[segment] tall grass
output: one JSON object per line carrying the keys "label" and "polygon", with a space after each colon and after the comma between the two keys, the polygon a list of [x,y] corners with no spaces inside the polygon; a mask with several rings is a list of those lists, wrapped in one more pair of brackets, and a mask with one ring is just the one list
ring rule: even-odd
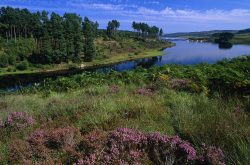
{"label": "tall grass", "polygon": [[[35,124],[27,129],[20,131],[14,131],[8,128],[1,128],[1,120],[0,123],[0,162],[11,162],[9,146],[15,146],[15,140],[26,139],[33,132],[38,129],[45,129],[47,130],[60,127],[69,127],[78,128],[83,134],[98,130],[108,132],[120,127],[132,128],[146,132],[158,132],[169,135],[178,135],[182,138],[192,143],[199,152],[203,143],[222,148],[225,153],[227,164],[238,165],[246,165],[250,164],[249,156],[250,148],[249,87],[249,69],[250,57],[243,57],[229,61],[226,60],[214,65],[180,66],[173,65],[149,69],[150,70],[141,69],[131,72],[127,72],[121,73],[113,72],[105,74],[101,73],[88,73],[67,78],[60,78],[56,80],[49,80],[37,87],[25,89],[20,92],[0,96],[0,119],[6,120],[7,116],[13,112],[26,112],[35,119]],[[25,146],[26,143],[17,143]]]}
{"label": "tall grass", "polygon": [[[94,85],[87,88],[65,93],[52,93],[46,98],[42,94],[12,95],[8,95],[1,98],[1,102],[7,104],[7,108],[1,110],[1,118],[5,118],[10,113],[16,111],[25,111],[34,116],[36,120],[36,124],[33,129],[38,128],[48,128],[68,126],[73,126],[79,128],[83,132],[87,132],[98,129],[109,131],[121,127],[133,128],[147,132],[158,131],[165,134],[172,135],[178,135],[185,139],[190,141],[198,147],[203,143],[220,147],[224,150],[229,164],[249,164],[250,139],[249,128],[250,122],[249,117],[244,111],[244,107],[242,102],[234,98],[226,100],[216,96],[209,98],[202,94],[194,94],[174,91],[165,87],[160,88],[150,96],[144,95],[137,95],[134,91],[141,87],[136,85],[119,86],[119,92],[111,93],[108,85],[98,86],[100,85]],[[7,155],[6,144],[1,143],[2,148],[0,152],[2,156]],[[0,136],[13,137],[6,141],[10,143],[15,137],[6,134]],[[17,138],[25,138],[25,136]]]}

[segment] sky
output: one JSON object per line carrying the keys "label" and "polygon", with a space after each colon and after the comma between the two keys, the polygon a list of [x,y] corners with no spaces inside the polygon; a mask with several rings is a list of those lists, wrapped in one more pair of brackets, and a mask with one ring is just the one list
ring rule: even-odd
{"label": "sky", "polygon": [[62,15],[66,12],[71,12],[79,14],[83,17],[87,16],[94,21],[98,21],[100,28],[106,28],[107,22],[113,19],[117,19],[121,24],[120,30],[132,30],[131,25],[133,21],[140,22],[146,22],[151,26],[155,25],[162,28],[165,33],[201,31],[212,30],[236,30],[250,28],[250,0],[0,0],[0,6],[3,7],[8,6],[22,8],[27,8],[34,12],[44,10],[51,12],[53,11]]}

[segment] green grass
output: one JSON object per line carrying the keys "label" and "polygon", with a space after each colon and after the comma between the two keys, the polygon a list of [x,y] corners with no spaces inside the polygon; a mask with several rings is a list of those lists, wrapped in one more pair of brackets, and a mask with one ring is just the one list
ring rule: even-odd
{"label": "green grass", "polygon": [[[68,126],[73,126],[87,132],[97,129],[108,131],[113,130],[119,127],[127,127],[150,132],[158,131],[165,134],[172,135],[179,135],[185,139],[191,141],[198,146],[202,143],[219,146],[225,151],[227,158],[229,164],[245,164],[249,163],[249,154],[250,148],[249,129],[250,121],[248,116],[244,112],[244,108],[240,114],[236,114],[234,109],[240,106],[241,102],[234,99],[230,99],[226,101],[219,97],[209,98],[203,95],[183,92],[177,92],[164,87],[160,89],[152,96],[143,96],[134,94],[134,90],[141,87],[136,85],[122,86],[118,93],[109,93],[107,84],[102,86],[91,86],[87,88],[66,93],[52,93],[46,98],[42,94],[14,95],[9,95],[1,97],[1,103],[7,105],[7,109],[1,109],[1,118],[5,117],[10,113],[16,111],[25,111],[35,117],[36,121],[36,125],[34,129],[38,127],[49,128]],[[6,151],[3,146],[0,154],[6,155]],[[12,136],[1,134],[1,138],[4,139]],[[47,122],[47,118],[51,118],[53,122]],[[16,138],[7,139],[8,143]]]}
{"label": "green grass", "polygon": [[[234,165],[248,165],[250,161],[249,157],[250,149],[250,127],[249,109],[250,105],[249,98],[249,57],[245,56],[231,60],[225,60],[213,65],[204,64],[193,66],[187,66],[169,65],[147,69],[137,69],[133,71],[120,73],[116,72],[106,73],[87,73],[70,77],[63,77],[56,80],[48,80],[39,87],[23,89],[22,91],[13,93],[5,93],[0,96],[0,119],[5,119],[11,112],[24,111],[33,116],[36,121],[35,125],[26,130],[17,132],[6,129],[0,129],[0,162],[7,162],[11,160],[8,150],[10,145],[14,143],[16,140],[25,139],[34,131],[38,129],[46,129],[71,126],[79,129],[83,133],[88,133],[97,130],[110,131],[120,127],[126,127],[148,132],[159,132],[169,135],[177,135],[190,142],[199,150],[202,143],[222,148],[225,153],[227,164]],[[192,84],[183,89],[183,84],[177,88],[171,87],[171,79],[181,79],[183,83],[188,82]],[[147,87],[156,90],[150,95],[139,95],[134,92],[138,89]],[[114,93],[110,92],[110,85],[118,85],[119,91]]]}
{"label": "green grass", "polygon": [[241,35],[236,35],[231,42],[234,44],[250,44],[250,34],[239,34]]}

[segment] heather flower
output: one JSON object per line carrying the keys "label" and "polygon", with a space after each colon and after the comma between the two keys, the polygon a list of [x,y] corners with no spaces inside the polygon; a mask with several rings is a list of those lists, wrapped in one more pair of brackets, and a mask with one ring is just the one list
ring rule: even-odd
{"label": "heather flower", "polygon": [[[147,136],[148,138],[148,144],[147,144],[151,149],[151,155],[153,151],[153,155],[154,153],[155,157],[160,154],[160,155],[164,154],[169,157],[175,155],[178,157],[182,157],[182,159],[186,159],[186,161],[191,161],[195,159],[196,157],[196,153],[195,149],[191,146],[191,144],[185,141],[184,141],[178,136],[171,137],[162,135],[159,133],[152,133]],[[153,158],[155,162],[156,161],[163,161],[165,160],[158,160],[161,158],[159,158],[156,160],[158,158]]]}
{"label": "heather flower", "polygon": [[198,158],[198,161],[202,164],[212,164],[225,165],[225,156],[223,152],[220,148],[217,148],[213,146],[205,147],[207,146],[203,145],[203,149],[202,156],[201,154]]}
{"label": "heather flower", "polygon": [[79,159],[76,164],[75,162],[73,165],[84,165],[84,163],[83,159]]}
{"label": "heather flower", "polygon": [[120,128],[118,129],[112,133],[110,137],[119,141],[122,141],[124,143],[131,143],[138,144],[144,140],[146,139],[146,137],[143,133],[126,128]]}
{"label": "heather flower", "polygon": [[182,149],[187,155],[187,159],[188,161],[193,160],[196,158],[196,150],[187,142],[182,142],[182,143],[178,145],[178,148]]}
{"label": "heather flower", "polygon": [[175,146],[183,141],[181,139],[179,136],[178,136],[171,137],[171,138],[170,142],[171,140],[170,144],[173,146]]}
{"label": "heather flower", "polygon": [[86,165],[94,165],[96,161],[97,157],[96,158],[96,154],[91,154],[87,159],[83,161],[83,164]]}
{"label": "heather flower", "polygon": [[28,142],[34,146],[41,146],[41,145],[46,147],[52,149],[69,148],[75,145],[75,139],[73,139],[79,135],[79,134],[78,130],[70,127],[66,127],[64,128],[60,128],[49,130],[38,130],[32,133],[28,138]]}
{"label": "heather flower", "polygon": [[194,84],[188,80],[184,79],[175,78],[168,81],[168,87],[175,90],[181,90],[193,92],[198,92],[200,91],[199,87],[195,84]]}
{"label": "heather flower", "polygon": [[28,142],[29,142],[33,145],[43,145],[46,137],[45,131],[41,130],[38,130],[34,132],[28,137]]}
{"label": "heather flower", "polygon": [[207,156],[208,160],[209,160],[214,164],[224,164],[224,156],[225,158],[223,151],[219,148],[213,147],[215,146],[211,146],[207,148]]}
{"label": "heather flower", "polygon": [[120,90],[119,86],[114,85],[109,87],[109,92],[112,93],[118,93]]}
{"label": "heather flower", "polygon": [[26,128],[34,124],[34,119],[25,112],[14,112],[12,113],[8,116],[6,121],[4,125],[2,122],[2,127],[3,125],[7,127],[8,126],[12,127],[16,129],[21,130]]}
{"label": "heather flower", "polygon": [[129,165],[129,163],[127,163],[127,162],[123,160],[119,160],[118,163],[120,165]]}
{"label": "heather flower", "polygon": [[133,160],[134,159],[135,160],[139,158],[141,154],[140,151],[136,151],[132,150],[133,151],[129,151],[131,152],[129,153]]}
{"label": "heather flower", "polygon": [[0,118],[0,128],[3,128],[4,127],[4,123]]}
{"label": "heather flower", "polygon": [[[73,161],[77,160],[74,165],[86,165],[105,164],[140,165],[146,162],[153,164],[196,164],[194,163],[203,164],[213,164],[224,165],[224,155],[221,149],[213,147],[204,147],[202,155],[196,157],[196,151],[189,142],[185,141],[178,136],[172,136],[162,135],[158,132],[154,133],[146,133],[127,128],[118,128],[118,129],[108,133],[101,131],[93,131],[87,134],[83,135],[80,134],[79,130],[70,127],[60,128],[45,130],[38,130],[32,133],[27,139],[27,143],[32,148],[32,152],[36,154],[36,156],[50,160],[53,156],[53,151],[62,151],[67,153],[68,149],[75,153]],[[48,153],[52,155],[52,157],[47,157]]]}
{"label": "heather flower", "polygon": [[145,88],[141,88],[134,91],[136,92],[133,93],[140,95],[149,96],[153,95],[153,90],[151,89]]}

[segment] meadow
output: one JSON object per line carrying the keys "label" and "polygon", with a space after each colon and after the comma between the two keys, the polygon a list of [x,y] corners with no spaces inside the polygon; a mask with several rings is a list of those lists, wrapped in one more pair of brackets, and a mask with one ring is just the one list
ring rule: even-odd
{"label": "meadow", "polygon": [[0,163],[5,164],[27,164],[31,163],[46,164],[100,164],[104,163],[109,164],[162,164],[166,163],[173,164],[231,164],[248,165],[250,161],[249,157],[250,147],[250,122],[249,118],[250,108],[250,56],[245,56],[234,59],[221,61],[215,64],[201,64],[192,66],[168,65],[148,69],[138,68],[132,71],[103,73],[97,72],[89,72],[69,77],[61,77],[54,80],[48,79],[38,85],[13,92],[2,92],[0,104],[1,119],[0,124]]}

